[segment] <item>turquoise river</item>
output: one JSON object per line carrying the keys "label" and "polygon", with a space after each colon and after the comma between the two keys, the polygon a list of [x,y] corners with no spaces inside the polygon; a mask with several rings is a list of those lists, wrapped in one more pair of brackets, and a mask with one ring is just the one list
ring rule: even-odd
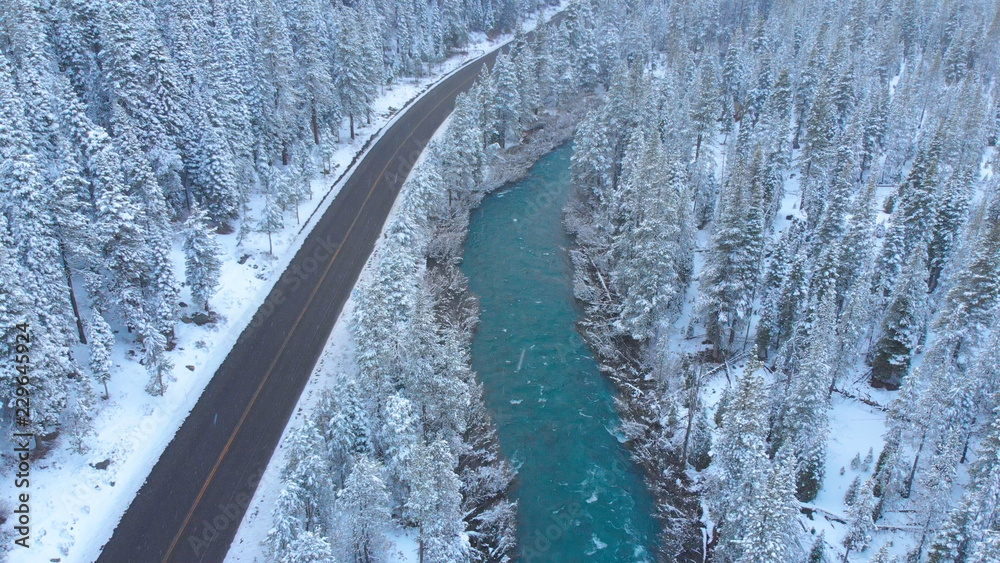
{"label": "turquoise river", "polygon": [[562,210],[571,192],[570,165],[572,145],[566,145],[543,157],[523,180],[487,197],[473,214],[462,267],[481,302],[481,321],[472,346],[472,363],[485,387],[485,399],[498,427],[502,451],[519,468],[513,496],[519,501],[518,530],[521,562],[619,562],[654,560],[657,525],[653,517],[653,503],[637,467],[618,438],[619,419],[613,405],[615,390],[602,374],[574,324],[582,311],[572,295],[572,264],[567,251],[574,244],[562,227]]}

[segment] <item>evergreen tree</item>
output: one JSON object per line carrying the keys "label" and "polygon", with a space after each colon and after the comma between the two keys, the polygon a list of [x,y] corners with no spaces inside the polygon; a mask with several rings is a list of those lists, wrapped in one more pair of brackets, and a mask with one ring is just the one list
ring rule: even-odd
{"label": "evergreen tree", "polygon": [[826,551],[825,532],[821,532],[814,543],[812,548],[810,551],[805,563],[827,563]]}
{"label": "evergreen tree", "polygon": [[701,282],[701,307],[706,319],[708,335],[718,355],[733,345],[737,332],[748,319],[756,290],[764,243],[763,214],[760,205],[760,182],[762,155],[758,149],[747,169],[734,169],[723,196],[723,205],[712,238],[711,247]]}
{"label": "evergreen tree", "polygon": [[320,403],[326,406],[318,409],[319,426],[322,430],[334,471],[334,477],[337,484],[342,487],[346,471],[349,471],[355,460],[372,452],[370,420],[369,414],[364,405],[357,383],[352,379],[339,381],[333,392],[324,395]]}
{"label": "evergreen tree", "polygon": [[617,323],[621,331],[643,342],[655,336],[655,320],[663,315],[679,291],[677,260],[681,260],[677,225],[683,220],[680,215],[684,189],[682,171],[664,162],[663,149],[659,143],[646,141],[642,133],[630,143],[619,191],[615,192],[612,202],[615,228],[611,250],[612,261],[611,282],[622,301]]}
{"label": "evergreen tree", "polygon": [[896,288],[881,327],[881,335],[876,343],[871,362],[872,368],[872,377],[883,384],[898,387],[908,370],[914,350],[922,339],[926,301],[926,270],[919,256],[911,260],[902,280]]}
{"label": "evergreen tree", "polygon": [[411,492],[406,504],[406,511],[417,524],[420,532],[420,559],[429,563],[445,563],[468,560],[468,543],[463,535],[464,525],[462,521],[460,482],[453,469],[457,465],[447,443],[440,439],[416,449],[410,472]]}
{"label": "evergreen tree", "polygon": [[857,500],[848,510],[848,529],[843,540],[843,544],[847,551],[844,557],[852,551],[865,551],[871,542],[871,534],[875,529],[874,516],[877,500],[873,495],[873,481],[869,478],[859,491]]}
{"label": "evergreen tree", "polygon": [[341,513],[340,530],[344,537],[344,547],[353,560],[363,563],[371,563],[382,559],[386,554],[387,544],[386,533],[390,517],[389,496],[381,474],[381,467],[371,459],[363,457],[357,461],[337,499],[337,505]]}
{"label": "evergreen tree", "polygon": [[742,563],[780,563],[789,561],[795,549],[796,519],[800,508],[795,497],[795,457],[775,461],[766,477],[766,482],[760,485],[761,490],[756,495],[753,509],[748,515],[748,519],[740,523],[746,531],[742,544],[742,553],[738,561]]}
{"label": "evergreen tree", "polygon": [[768,479],[769,463],[766,450],[766,440],[768,431],[766,401],[763,379],[758,372],[761,366],[755,359],[755,355],[751,355],[743,374],[730,394],[722,419],[722,427],[712,452],[714,491],[710,498],[710,508],[713,519],[721,529],[716,553],[721,561],[738,561],[743,553],[742,545],[748,531],[746,524],[754,512],[755,501],[762,493],[761,488]]}
{"label": "evergreen tree", "polygon": [[290,555],[298,542],[300,537],[305,531],[301,520],[304,493],[296,482],[288,482],[281,491],[271,515],[274,527],[269,530],[264,542],[270,559],[274,561],[291,561]]}
{"label": "evergreen tree", "polygon": [[796,475],[796,493],[799,499],[805,502],[813,500],[819,491],[824,475],[828,421],[828,393],[832,383],[830,377],[835,341],[836,320],[832,294],[828,296],[817,306],[813,326],[808,330],[806,352],[797,372],[791,376],[790,388],[786,392],[788,396],[783,407],[783,412],[774,430],[776,446],[789,448],[797,460]]}
{"label": "evergreen tree", "polygon": [[104,399],[109,398],[108,383],[110,379],[113,362],[111,356],[115,340],[113,332],[99,309],[95,307],[92,311],[92,321],[88,324],[90,347],[90,366],[93,377],[104,387]]}
{"label": "evergreen tree", "polygon": [[366,26],[355,9],[344,8],[339,11],[338,30],[335,36],[336,59],[338,64],[334,75],[336,88],[340,98],[340,106],[349,119],[351,140],[355,138],[355,120],[368,115],[378,83],[373,82],[370,70],[365,68],[368,36]]}
{"label": "evergreen tree", "polygon": [[220,249],[214,235],[206,224],[207,215],[196,206],[185,224],[185,236],[184,245],[185,257],[185,275],[194,301],[206,310],[210,309],[208,301],[218,285],[221,266]]}
{"label": "evergreen tree", "polygon": [[329,511],[333,503],[333,491],[330,479],[332,472],[328,459],[324,454],[324,441],[320,430],[312,420],[307,419],[301,426],[290,432],[285,441],[285,463],[281,477],[284,482],[295,482],[300,491],[301,499],[299,506],[303,531],[322,533],[331,531],[331,519]]}

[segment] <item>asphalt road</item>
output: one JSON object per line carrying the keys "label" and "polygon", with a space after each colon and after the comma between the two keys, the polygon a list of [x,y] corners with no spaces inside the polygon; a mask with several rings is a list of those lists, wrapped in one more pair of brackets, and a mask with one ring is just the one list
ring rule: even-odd
{"label": "asphalt road", "polygon": [[483,64],[492,64],[498,54],[494,51],[457,71],[411,105],[362,160],[283,273],[249,327],[245,329],[139,491],[97,560],[102,563],[219,562],[223,561],[252,496],[340,312],[374,246],[399,191],[418,156],[454,106],[455,97],[472,85]]}

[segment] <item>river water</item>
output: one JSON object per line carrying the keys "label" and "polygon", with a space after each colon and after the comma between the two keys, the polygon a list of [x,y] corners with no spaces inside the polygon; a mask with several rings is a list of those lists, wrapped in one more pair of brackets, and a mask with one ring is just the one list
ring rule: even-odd
{"label": "river water", "polygon": [[521,562],[617,562],[652,561],[657,530],[652,499],[644,486],[640,468],[631,461],[618,431],[619,420],[613,405],[615,390],[602,374],[574,324],[582,312],[572,295],[572,266],[567,250],[574,244],[562,227],[562,210],[570,193],[572,145],[565,145],[539,160],[525,179],[487,197],[473,213],[463,266],[474,293],[481,299],[481,321],[472,346],[472,364],[485,388],[485,399],[497,425],[502,451],[519,469],[513,497],[519,501],[518,530]]}

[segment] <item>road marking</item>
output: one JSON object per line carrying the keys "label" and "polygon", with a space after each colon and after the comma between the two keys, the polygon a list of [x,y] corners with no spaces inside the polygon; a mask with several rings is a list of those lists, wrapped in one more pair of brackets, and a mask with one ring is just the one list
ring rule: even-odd
{"label": "road marking", "polygon": [[385,172],[398,155],[400,149],[409,139],[413,133],[426,119],[435,110],[468,82],[473,81],[478,77],[477,73],[453,89],[427,112],[399,144],[376,179],[337,249],[310,295],[303,309],[282,343],[263,378],[247,406],[209,475],[199,492],[191,508],[174,538],[162,561],[167,562],[175,549],[203,497],[239,431],[272,372],[277,362],[298,326],[341,251],[374,191]]}

